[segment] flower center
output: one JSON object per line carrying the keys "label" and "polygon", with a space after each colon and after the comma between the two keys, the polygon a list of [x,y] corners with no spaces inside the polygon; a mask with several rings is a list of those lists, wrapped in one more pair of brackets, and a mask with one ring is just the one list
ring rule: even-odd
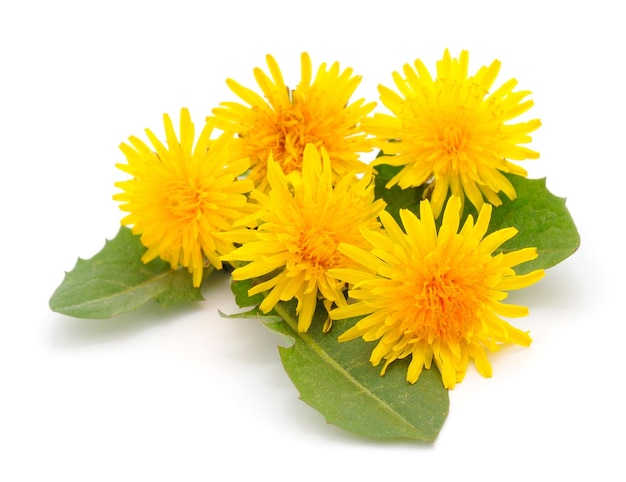
{"label": "flower center", "polygon": [[273,151],[275,160],[279,161],[285,173],[286,174],[294,170],[300,170],[302,167],[302,155],[307,141],[306,128],[303,112],[292,106],[290,109],[280,112],[277,117],[276,128],[278,132],[277,145]]}
{"label": "flower center", "polygon": [[470,336],[476,328],[480,315],[482,303],[474,280],[465,273],[461,276],[452,269],[444,269],[437,267],[433,267],[418,274],[405,283],[405,305],[399,314],[405,319],[403,329],[408,334],[428,340],[438,339],[457,342]]}
{"label": "flower center", "polygon": [[445,151],[449,154],[453,154],[461,151],[465,143],[465,136],[461,128],[455,124],[448,124],[443,127],[440,136],[440,141]]}
{"label": "flower center", "polygon": [[171,214],[178,219],[198,217],[202,215],[201,209],[204,201],[208,195],[202,188],[192,185],[184,183],[176,183],[171,185],[167,193],[167,206]]}
{"label": "flower center", "polygon": [[330,233],[319,228],[315,227],[304,231],[301,235],[298,245],[299,249],[297,255],[301,262],[305,264],[310,268],[315,269],[320,268],[324,270],[334,267],[338,264],[339,258],[336,241]]}

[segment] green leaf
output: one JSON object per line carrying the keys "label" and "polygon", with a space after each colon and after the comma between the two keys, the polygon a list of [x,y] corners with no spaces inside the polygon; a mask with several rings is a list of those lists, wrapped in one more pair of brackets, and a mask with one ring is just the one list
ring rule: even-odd
{"label": "green leaf", "polygon": [[537,259],[525,263],[516,268],[517,274],[523,274],[540,268],[547,269],[561,262],[573,254],[580,247],[580,237],[572,217],[566,206],[566,199],[555,196],[546,187],[546,179],[528,179],[518,176],[507,176],[517,191],[517,198],[513,201],[506,202],[493,210],[490,229],[495,230],[510,226],[514,226],[519,230],[518,234],[502,246],[501,251],[508,252],[527,247],[536,247],[539,255]]}
{"label": "green leaf", "polygon": [[195,301],[203,299],[199,289],[192,286],[192,276],[187,270],[172,270],[169,264],[157,258],[146,265],[140,260],[146,249],[141,243],[138,236],[133,235],[130,229],[122,227],[114,239],[107,241],[103,249],[89,260],[79,259],[72,271],[66,273],[63,281],[53,294],[48,304],[53,311],[74,317],[95,319],[108,318],[133,310],[153,299],[166,308],[179,303]]}
{"label": "green leaf", "polygon": [[263,295],[264,294],[260,293],[251,297],[248,294],[248,290],[252,288],[254,279],[247,279],[249,280],[235,281],[231,281],[231,289],[235,297],[236,304],[241,308],[259,305],[263,300]]}
{"label": "green leaf", "polygon": [[[573,254],[580,245],[580,237],[571,215],[566,206],[566,200],[552,194],[546,187],[546,179],[529,179],[514,175],[506,175],[513,185],[517,194],[516,200],[511,201],[504,197],[502,205],[493,208],[491,220],[488,232],[512,226],[519,230],[518,234],[504,244],[497,252],[509,252],[528,247],[537,247],[538,257],[515,268],[516,273],[524,274],[537,269],[547,269],[561,262]],[[471,213],[476,219],[476,209],[466,201],[464,217]]]}
{"label": "green leaf", "polygon": [[338,334],[348,329],[356,320],[336,320],[330,333],[323,333],[322,329],[326,316],[324,306],[319,306],[310,329],[308,333],[298,333],[295,309],[296,304],[294,300],[278,304],[271,313],[264,315],[256,309],[235,316],[260,318],[267,326],[292,342],[286,347],[279,347],[282,363],[288,375],[300,393],[300,398],[323,415],[328,422],[357,435],[375,438],[408,438],[423,442],[434,442],[447,416],[449,408],[448,392],[443,386],[440,375],[436,368],[424,371],[416,384],[412,385],[405,381],[409,360],[396,361],[389,366],[385,375],[380,377],[380,367],[373,367],[368,359],[375,343],[366,343],[359,339],[341,343],[337,339]]}
{"label": "green leaf", "polygon": [[[573,254],[580,245],[580,236],[564,199],[553,195],[546,187],[546,179],[528,179],[520,176],[505,174],[516,190],[517,198],[512,201],[504,196],[502,205],[493,208],[491,220],[488,232],[512,226],[518,229],[518,234],[502,246],[498,252],[509,252],[528,247],[537,247],[538,257],[515,268],[516,273],[524,274],[537,269],[547,269],[561,262]],[[397,185],[389,189],[384,186],[402,168],[383,164],[375,167],[378,173],[375,179],[375,198],[383,198],[387,203],[386,210],[399,222],[399,209],[408,209],[419,216],[419,203],[424,198],[426,186],[401,190]],[[471,213],[476,220],[477,210],[466,199],[462,221]],[[437,221],[441,223],[441,216]]]}
{"label": "green leaf", "polygon": [[394,166],[382,164],[375,167],[376,173],[374,180],[374,190],[376,199],[382,199],[386,202],[386,206],[385,210],[391,214],[398,223],[400,224],[399,209],[408,209],[419,216],[419,204],[423,197],[426,185],[414,188],[402,189],[397,185],[387,188],[386,185],[402,168],[402,166]]}

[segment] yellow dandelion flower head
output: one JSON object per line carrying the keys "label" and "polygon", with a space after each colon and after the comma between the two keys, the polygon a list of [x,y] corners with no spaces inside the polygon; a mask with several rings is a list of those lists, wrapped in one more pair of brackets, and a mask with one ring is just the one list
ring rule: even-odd
{"label": "yellow dandelion flower head", "polygon": [[404,167],[389,183],[388,187],[398,184],[402,189],[433,181],[432,208],[438,218],[448,193],[462,198],[467,197],[478,210],[485,200],[494,205],[501,205],[497,192],[503,191],[510,199],[516,198],[515,188],[501,172],[527,176],[524,169],[508,160],[537,159],[538,153],[521,145],[531,141],[529,134],[541,125],[538,119],[512,124],[508,122],[532,108],[533,100],[525,100],[530,91],[513,92],[518,81],[511,79],[490,93],[500,68],[500,62],[496,60],[491,65],[482,67],[474,76],[468,76],[468,51],[462,51],[459,58],[451,58],[447,49],[442,59],[437,62],[437,76],[434,80],[422,62],[416,59],[413,66],[406,64],[403,68],[404,77],[396,71],[392,76],[399,93],[385,86],[379,86],[380,99],[393,115],[375,114],[371,121],[364,123],[364,128],[376,138],[375,145],[391,157],[381,157],[378,162]]}
{"label": "yellow dandelion flower head", "polygon": [[224,134],[216,139],[211,139],[214,128],[213,122],[208,122],[200,134],[194,149],[194,127],[188,109],[181,109],[179,142],[169,116],[165,113],[164,120],[167,147],[150,130],[146,129],[152,148],[135,136],[129,138],[129,144],[122,143],[120,147],[128,162],[116,166],[133,177],[115,184],[123,191],[113,197],[121,203],[120,208],[129,213],[122,220],[122,224],[131,226],[134,233],[141,236],[141,242],[148,248],[142,259],[146,263],[158,257],[170,263],[173,269],[185,267],[192,273],[194,286],[200,286],[204,266],[210,264],[219,270],[222,266],[219,256],[233,249],[234,245],[215,236],[217,232],[231,229],[233,222],[251,210],[245,195],[253,189],[252,181],[237,179],[249,169],[249,162],[245,158],[231,163],[228,148],[232,135]]}
{"label": "yellow dandelion flower head", "polygon": [[385,201],[375,200],[371,176],[358,177],[351,173],[336,181],[333,178],[329,154],[323,149],[319,151],[312,143],[305,147],[302,170],[285,174],[280,164],[270,157],[268,164],[268,181],[271,188],[267,194],[257,190],[251,195],[264,207],[258,214],[261,220],[257,230],[248,230],[248,239],[242,240],[243,245],[222,259],[232,261],[251,261],[233,271],[233,280],[256,279],[261,281],[249,291],[250,295],[268,292],[260,306],[262,312],[268,312],[281,300],[297,299],[298,331],[305,331],[309,329],[319,294],[329,303],[346,304],[343,292],[344,284],[326,275],[329,269],[350,266],[354,263],[337,249],[338,245],[344,242],[360,246],[367,245],[359,230],[366,228],[374,232],[380,227],[376,216],[384,209]]}
{"label": "yellow dandelion flower head", "polygon": [[420,219],[408,210],[400,211],[404,231],[386,211],[380,215],[385,230],[379,232],[363,231],[371,249],[344,244],[338,249],[361,266],[357,269],[334,269],[328,274],[353,285],[349,293],[357,302],[330,311],[331,318],[339,319],[357,316],[362,317],[355,325],[340,336],[339,341],[345,341],[360,337],[367,341],[379,340],[371,355],[370,361],[376,366],[384,359],[383,374],[392,361],[411,356],[406,380],[414,384],[425,367],[429,369],[433,360],[441,373],[445,388],[452,388],[464,378],[469,360],[473,359],[480,374],[491,377],[491,366],[487,359],[486,350],[495,351],[503,342],[527,346],[532,342],[528,334],[512,326],[500,317],[519,317],[527,314],[527,308],[502,302],[507,296],[507,291],[523,288],[543,277],[543,269],[518,276],[512,267],[537,257],[536,248],[527,248],[506,253],[493,253],[506,241],[516,234],[516,228],[505,228],[486,235],[491,215],[492,205],[484,204],[475,221],[470,215],[459,232],[461,200],[452,196],[446,206],[439,231],[428,199],[420,203]]}
{"label": "yellow dandelion flower head", "polygon": [[352,171],[364,171],[364,165],[359,159],[360,153],[371,151],[373,147],[361,127],[361,120],[375,108],[375,103],[364,103],[363,99],[350,103],[350,99],[360,82],[362,77],[354,75],[351,68],[341,70],[337,61],[328,68],[326,63],[321,64],[314,79],[311,61],[307,53],[301,54],[301,80],[294,90],[287,88],[278,64],[270,54],[266,58],[271,78],[260,68],[254,68],[254,75],[264,97],[228,78],[227,84],[247,105],[226,101],[212,111],[220,128],[237,133],[235,152],[237,156],[250,158],[252,164],[250,178],[260,190],[266,190],[268,184],[266,179],[267,163],[270,153],[285,173],[301,169],[304,149],[307,144],[312,143],[319,149],[324,148],[332,160],[332,168],[335,175],[341,177]]}

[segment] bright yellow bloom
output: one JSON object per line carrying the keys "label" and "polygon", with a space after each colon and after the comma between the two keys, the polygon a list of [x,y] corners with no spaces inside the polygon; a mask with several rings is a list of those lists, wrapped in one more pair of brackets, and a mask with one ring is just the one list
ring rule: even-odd
{"label": "bright yellow bloom", "polygon": [[130,174],[133,178],[114,184],[124,191],[113,198],[123,203],[119,207],[130,214],[121,219],[123,225],[132,225],[133,233],[140,235],[142,243],[148,248],[142,259],[145,264],[158,256],[169,263],[173,268],[186,267],[193,276],[193,286],[199,286],[202,280],[203,268],[209,263],[219,270],[222,266],[219,256],[233,250],[233,244],[215,236],[218,232],[231,229],[233,222],[251,210],[245,195],[253,189],[252,181],[236,179],[250,168],[247,158],[230,163],[228,146],[232,136],[224,135],[215,140],[209,140],[214,127],[214,122],[207,123],[202,131],[194,148],[194,127],[187,109],[181,109],[179,142],[169,116],[165,113],[164,118],[167,147],[147,128],[146,132],[153,149],[135,136],[129,138],[130,145],[122,143],[120,147],[127,159],[127,164],[117,164],[118,168]]}
{"label": "bright yellow bloom", "polygon": [[413,67],[407,64],[403,67],[404,78],[397,72],[393,72],[393,79],[400,93],[379,85],[381,101],[394,115],[377,114],[363,127],[377,138],[375,145],[392,157],[380,157],[377,162],[404,167],[389,183],[388,187],[398,184],[402,189],[433,181],[431,204],[436,217],[440,214],[448,192],[463,199],[465,195],[478,210],[485,200],[494,205],[502,204],[497,194],[502,190],[511,200],[516,197],[515,189],[501,172],[526,176],[526,170],[506,159],[519,160],[539,158],[539,153],[519,145],[532,141],[529,134],[541,125],[539,120],[511,124],[510,120],[527,111],[534,103],[524,99],[530,91],[512,92],[518,81],[511,79],[489,95],[500,67],[500,62],[496,60],[488,67],[483,67],[473,76],[468,77],[468,51],[462,51],[459,59],[452,58],[446,49],[443,59],[437,62],[437,76],[434,80],[421,61],[416,59]]}
{"label": "bright yellow bloom", "polygon": [[301,81],[293,91],[286,86],[278,64],[270,54],[266,58],[271,78],[259,68],[254,68],[254,76],[263,93],[265,98],[231,79],[227,80],[228,87],[248,105],[231,102],[225,102],[212,111],[218,120],[218,128],[238,134],[233,151],[236,156],[250,158],[252,166],[250,177],[258,189],[265,191],[267,187],[267,161],[271,152],[275,162],[279,163],[285,173],[301,169],[304,149],[307,143],[312,143],[319,149],[324,148],[330,156],[333,171],[337,177],[342,177],[352,171],[362,172],[365,166],[359,160],[359,153],[371,151],[373,147],[360,126],[361,120],[374,109],[375,103],[364,104],[364,99],[349,103],[350,98],[361,81],[361,76],[353,76],[353,70],[349,68],[341,71],[338,63],[334,63],[329,69],[323,62],[313,80],[312,73],[312,63],[307,53],[301,55]]}
{"label": "bright yellow bloom", "polygon": [[331,170],[331,160],[324,150],[320,154],[314,145],[306,145],[302,171],[293,171],[286,175],[279,164],[270,157],[268,164],[268,181],[271,189],[268,194],[255,190],[252,195],[263,207],[258,216],[262,221],[257,230],[249,230],[242,239],[241,233],[233,232],[234,239],[244,245],[221,259],[231,261],[251,261],[233,271],[233,280],[256,279],[263,278],[249,292],[249,296],[270,291],[259,307],[266,314],[281,300],[297,299],[298,331],[306,331],[310,326],[319,294],[329,304],[346,305],[343,292],[344,284],[328,276],[328,269],[353,266],[353,262],[336,249],[339,243],[345,242],[358,246],[367,245],[360,232],[363,227],[373,232],[380,228],[376,217],[384,209],[385,201],[375,200],[371,175],[359,179],[352,173],[334,182]]}
{"label": "bright yellow bloom", "polygon": [[441,227],[438,232],[429,200],[420,203],[420,220],[408,210],[400,210],[404,231],[386,211],[380,215],[385,232],[364,231],[364,235],[373,247],[368,250],[347,244],[339,245],[339,251],[362,265],[357,269],[332,269],[330,275],[353,285],[348,294],[357,302],[330,311],[332,320],[366,315],[338,338],[341,342],[361,337],[367,341],[380,340],[369,358],[375,366],[385,359],[381,375],[392,361],[412,355],[406,379],[413,384],[417,381],[424,367],[429,368],[433,360],[441,373],[445,388],[452,388],[465,377],[469,359],[473,359],[478,370],[485,377],[491,377],[491,369],[485,350],[496,351],[503,342],[527,346],[532,342],[529,336],[500,318],[525,316],[529,312],[525,307],[501,303],[507,296],[506,291],[524,288],[543,277],[543,270],[537,270],[525,275],[516,275],[512,267],[537,257],[536,248],[527,248],[507,253],[492,254],[518,231],[513,227],[502,229],[486,236],[493,206],[484,203],[475,222],[470,215],[459,233],[461,199],[452,196],[446,206]]}

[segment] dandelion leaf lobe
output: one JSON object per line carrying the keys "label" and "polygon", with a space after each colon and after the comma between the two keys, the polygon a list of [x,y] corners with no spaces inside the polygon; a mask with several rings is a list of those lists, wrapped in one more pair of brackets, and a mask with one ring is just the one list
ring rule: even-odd
{"label": "dandelion leaf lobe", "polygon": [[169,264],[159,259],[144,264],[141,259],[145,249],[137,236],[133,235],[130,229],[122,227],[115,238],[107,241],[103,249],[90,259],[79,259],[73,269],[65,274],[65,278],[50,298],[49,305],[53,311],[74,317],[96,319],[109,318],[135,309],[153,299],[165,307],[180,303],[201,300],[202,296],[199,289],[193,288],[191,274],[184,270],[172,270]]}

